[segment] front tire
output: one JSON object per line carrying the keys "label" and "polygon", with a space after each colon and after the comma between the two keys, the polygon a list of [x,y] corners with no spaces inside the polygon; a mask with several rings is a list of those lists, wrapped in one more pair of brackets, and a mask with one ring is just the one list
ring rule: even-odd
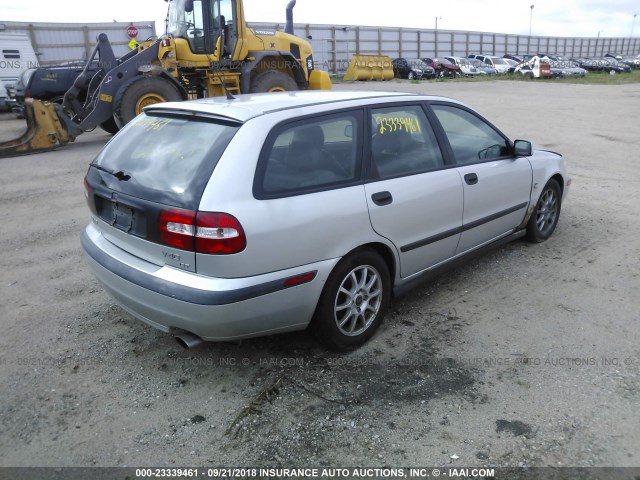
{"label": "front tire", "polygon": [[551,179],[545,186],[526,228],[527,238],[530,242],[539,243],[546,241],[551,236],[555,229],[559,219],[561,208],[561,200],[562,196],[560,187],[558,183],[555,179]]}
{"label": "front tire", "polygon": [[177,87],[168,80],[158,76],[140,76],[135,78],[129,83],[123,86],[116,97],[114,108],[114,118],[118,128],[121,128],[142,112],[144,107],[158,103],[183,100],[182,96]]}
{"label": "front tire", "polygon": [[294,91],[298,90],[298,86],[291,76],[283,72],[272,70],[258,73],[253,80],[251,86],[250,93],[280,92],[289,91]]}
{"label": "front tire", "polygon": [[391,284],[388,266],[378,253],[368,249],[354,252],[341,260],[331,273],[323,290],[311,323],[311,329],[318,340],[332,350],[347,351],[360,346],[371,338],[382,321],[389,304]]}

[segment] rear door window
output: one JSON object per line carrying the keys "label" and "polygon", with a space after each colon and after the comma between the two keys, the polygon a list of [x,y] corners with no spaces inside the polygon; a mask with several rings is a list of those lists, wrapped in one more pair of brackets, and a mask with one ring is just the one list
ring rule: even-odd
{"label": "rear door window", "polygon": [[349,112],[326,116],[304,119],[277,127],[269,136],[261,154],[254,186],[254,195],[258,198],[275,198],[306,193],[351,185],[361,178],[361,112]]}
{"label": "rear door window", "polygon": [[239,124],[203,118],[147,114],[143,113],[127,125],[103,150],[92,164],[103,172],[102,177],[108,187],[114,190],[151,201],[184,208],[197,209],[201,196],[218,161],[229,143],[239,128]]}

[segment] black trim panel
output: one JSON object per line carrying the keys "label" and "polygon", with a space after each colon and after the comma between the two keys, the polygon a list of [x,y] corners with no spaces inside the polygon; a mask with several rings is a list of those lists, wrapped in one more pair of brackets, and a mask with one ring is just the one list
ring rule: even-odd
{"label": "black trim panel", "polygon": [[526,202],[483,218],[454,229],[449,230],[433,236],[401,247],[400,249],[403,254],[410,251],[445,239],[472,229],[497,219],[510,214],[528,206],[529,202]]}
{"label": "black trim panel", "polygon": [[427,281],[452,268],[459,266],[480,255],[486,252],[524,236],[527,232],[523,231],[518,231],[478,248],[438,266],[434,268],[426,270],[400,285],[394,287],[393,294],[397,297],[405,294]]}
{"label": "black trim panel", "polygon": [[410,251],[436,242],[461,233],[463,232],[463,227],[461,226],[454,229],[447,231],[441,233],[436,235],[402,247],[400,249],[403,254]]}
{"label": "black trim panel", "polygon": [[463,227],[463,231],[467,231],[482,225],[490,222],[499,218],[515,212],[528,206],[530,202],[526,202],[510,208],[475,221],[464,225]]}
{"label": "black trim panel", "polygon": [[[97,247],[85,231],[81,237],[81,244],[87,255],[104,268],[123,279],[136,285],[162,295],[189,303],[208,306],[232,304],[287,289],[285,282],[289,277],[249,287],[227,291],[207,291],[189,287],[157,278],[126,265],[115,259]],[[308,283],[314,280],[318,271],[310,271],[305,274],[313,273],[313,278]],[[294,276],[297,277],[304,274]]]}

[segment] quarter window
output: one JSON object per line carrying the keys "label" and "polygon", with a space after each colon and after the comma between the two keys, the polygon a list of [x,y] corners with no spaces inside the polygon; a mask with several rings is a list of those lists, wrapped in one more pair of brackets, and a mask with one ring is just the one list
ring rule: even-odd
{"label": "quarter window", "polygon": [[262,193],[272,196],[280,196],[286,194],[300,194],[331,187],[340,187],[351,183],[360,178],[359,132],[357,115],[350,113],[320,119],[308,120],[288,125],[268,141],[263,152]]}
{"label": "quarter window", "polygon": [[434,105],[432,107],[446,134],[454,154],[456,164],[470,164],[504,157],[509,154],[509,142],[492,127],[478,117],[467,111],[456,107],[441,105]]}
{"label": "quarter window", "polygon": [[404,106],[377,109],[373,110],[371,119],[372,131],[371,145],[372,149],[372,176],[378,178],[386,178],[409,175],[439,168],[445,164],[435,136],[428,122],[424,112],[420,106]]}

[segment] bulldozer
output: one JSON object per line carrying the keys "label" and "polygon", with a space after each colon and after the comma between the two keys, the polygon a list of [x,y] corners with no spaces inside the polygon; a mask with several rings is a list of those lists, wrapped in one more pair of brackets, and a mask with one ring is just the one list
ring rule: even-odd
{"label": "bulldozer", "polygon": [[243,0],[165,0],[168,4],[164,36],[140,43],[138,48],[117,59],[107,35],[103,33],[98,36],[97,43],[83,70],[66,93],[61,105],[34,100],[24,103],[28,129],[19,138],[0,144],[0,157],[31,153],[56,148],[74,140],[82,133],[100,127],[113,135],[142,111],[145,106],[167,101],[178,101],[224,95],[233,100],[233,94],[305,90],[324,90],[332,88],[328,72],[316,70],[311,45],[307,40],[294,35],[293,12],[296,0],[291,0],[287,6],[285,31],[251,28],[246,25]]}

